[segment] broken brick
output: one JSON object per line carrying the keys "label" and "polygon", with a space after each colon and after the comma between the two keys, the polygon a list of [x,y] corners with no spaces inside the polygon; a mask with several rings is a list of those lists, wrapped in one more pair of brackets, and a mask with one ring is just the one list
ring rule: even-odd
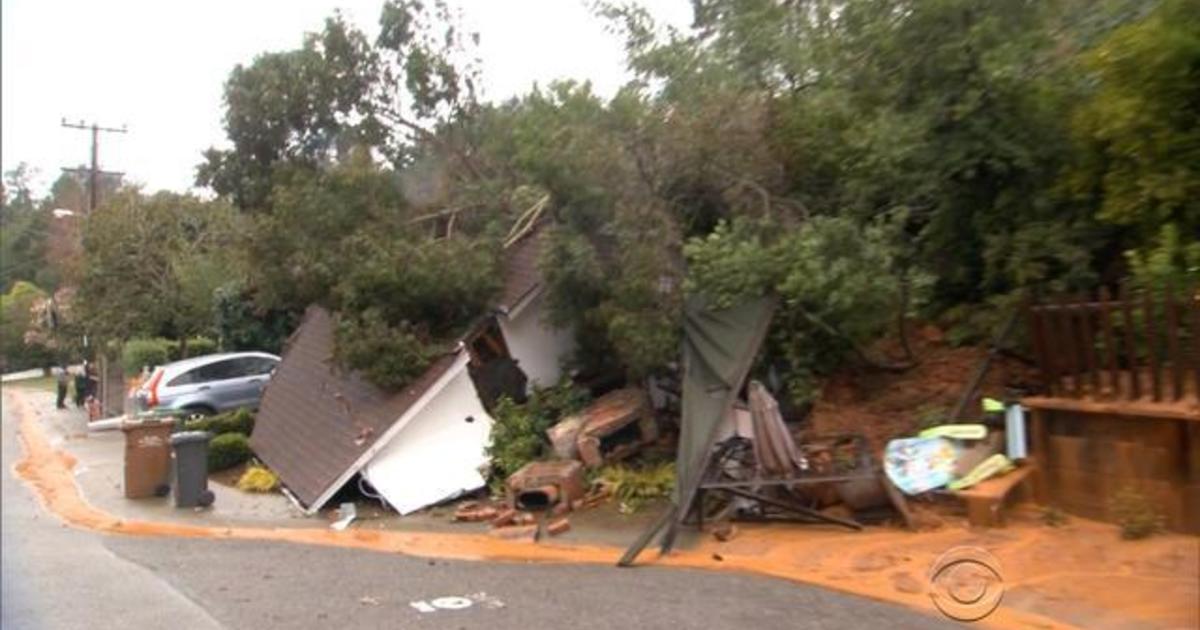
{"label": "broken brick", "polygon": [[481,507],[472,507],[466,508],[460,507],[455,511],[454,518],[455,521],[469,522],[478,522],[492,520],[497,516],[497,509],[487,506]]}
{"label": "broken brick", "polygon": [[534,541],[536,537],[538,529],[536,525],[513,525],[515,526],[498,527],[494,528],[489,531],[489,535],[499,538],[509,540],[526,540],[530,542]]}
{"label": "broken brick", "polygon": [[490,523],[495,527],[502,527],[513,523],[517,514],[516,510],[509,508],[507,508],[497,513]]}
{"label": "broken brick", "polygon": [[[649,398],[645,391],[638,388],[628,388],[607,393],[594,401],[580,413],[586,419],[576,438],[576,448],[579,458],[590,468],[595,468],[606,462],[622,459],[634,453],[644,445],[654,442],[659,437]],[[628,441],[629,436],[633,438],[632,442]]]}
{"label": "broken brick", "polygon": [[569,531],[571,527],[568,519],[564,517],[555,520],[548,524],[546,531],[552,536],[555,536]]}

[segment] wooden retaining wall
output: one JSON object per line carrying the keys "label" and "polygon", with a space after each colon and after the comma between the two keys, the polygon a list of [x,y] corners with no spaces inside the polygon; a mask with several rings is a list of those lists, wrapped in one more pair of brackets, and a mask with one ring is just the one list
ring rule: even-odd
{"label": "wooden retaining wall", "polygon": [[1150,500],[1173,530],[1200,534],[1200,291],[1175,292],[1168,289],[1157,294],[1123,291],[1115,298],[1105,291],[1093,296],[1049,300],[1026,308],[1029,336],[1040,373],[1041,393],[1021,400],[1033,412],[1030,427],[1031,451],[1040,468],[1034,487],[1040,501],[1079,515],[1112,521],[1111,500],[1120,490],[1131,487]]}

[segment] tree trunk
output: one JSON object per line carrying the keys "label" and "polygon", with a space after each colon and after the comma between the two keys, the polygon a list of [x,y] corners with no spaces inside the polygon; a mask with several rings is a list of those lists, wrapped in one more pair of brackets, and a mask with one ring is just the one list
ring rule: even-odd
{"label": "tree trunk", "polygon": [[914,365],[917,363],[914,352],[911,347],[907,332],[906,319],[910,296],[910,283],[908,271],[906,269],[901,272],[899,280],[900,284],[899,306],[897,318],[897,327],[899,340],[907,362]]}
{"label": "tree trunk", "polygon": [[870,358],[862,347],[847,335],[829,323],[801,307],[800,312],[808,321],[830,334],[845,341],[851,350],[862,364],[874,369],[893,372],[903,372],[915,366],[914,362],[898,363],[885,363]]}

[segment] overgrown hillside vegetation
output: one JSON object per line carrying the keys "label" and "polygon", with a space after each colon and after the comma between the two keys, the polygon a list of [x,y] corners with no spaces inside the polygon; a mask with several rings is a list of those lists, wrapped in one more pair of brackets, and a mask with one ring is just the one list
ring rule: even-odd
{"label": "overgrown hillside vegetation", "polygon": [[[185,213],[229,219],[176,224],[187,246],[170,246],[155,268],[171,270],[171,307],[191,314],[113,325],[109,315],[90,306],[85,318],[94,329],[174,336],[200,334],[258,344],[286,329],[242,331],[265,322],[291,322],[309,303],[325,304],[340,314],[340,357],[385,386],[399,386],[415,375],[439,346],[487,307],[499,286],[502,245],[519,219],[539,210],[551,220],[551,244],[541,261],[555,321],[576,325],[585,366],[621,370],[631,379],[668,369],[677,358],[682,297],[695,292],[728,303],[750,295],[775,294],[781,304],[759,371],[798,404],[811,400],[820,379],[845,362],[902,370],[913,356],[872,356],[872,342],[884,335],[900,335],[911,318],[941,319],[957,342],[978,342],[1025,292],[1087,291],[1134,276],[1143,284],[1194,284],[1200,277],[1200,16],[1193,1],[1065,0],[696,0],[694,25],[683,32],[659,26],[636,4],[596,2],[593,13],[623,39],[633,80],[610,99],[569,78],[502,103],[482,101],[471,39],[441,3],[399,0],[386,3],[375,42],[336,15],[294,50],[266,53],[233,70],[225,86],[227,149],[207,151],[196,181],[216,192],[217,201],[176,200]],[[106,259],[115,239],[99,239],[110,211],[91,220],[84,269]],[[210,230],[228,230],[217,260],[199,259]],[[85,275],[81,292],[99,301],[98,279]],[[160,292],[145,282],[122,282],[127,291]],[[132,202],[152,207],[162,199],[131,193]]]}

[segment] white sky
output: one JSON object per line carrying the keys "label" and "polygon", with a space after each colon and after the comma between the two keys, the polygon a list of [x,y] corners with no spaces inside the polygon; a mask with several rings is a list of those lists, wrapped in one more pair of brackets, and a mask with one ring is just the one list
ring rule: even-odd
{"label": "white sky", "polygon": [[[250,62],[258,53],[299,47],[303,32],[319,30],[325,18],[337,8],[374,38],[382,0],[207,0],[201,3],[152,0],[2,0],[0,7],[2,66],[0,70],[0,162],[5,172],[24,160],[39,171],[34,188],[41,195],[63,167],[88,162],[90,133],[60,127],[61,118],[116,127],[128,124],[129,134],[101,134],[100,168],[126,172],[126,179],[143,183],[150,189],[189,190],[202,149],[224,143],[222,93],[223,83],[234,64]],[[449,0],[462,9],[467,28],[481,34],[485,97],[497,101],[557,78],[591,79],[598,93],[610,96],[625,79],[622,44],[590,13],[583,0]],[[660,20],[682,27],[691,21],[691,0],[642,0]]]}

